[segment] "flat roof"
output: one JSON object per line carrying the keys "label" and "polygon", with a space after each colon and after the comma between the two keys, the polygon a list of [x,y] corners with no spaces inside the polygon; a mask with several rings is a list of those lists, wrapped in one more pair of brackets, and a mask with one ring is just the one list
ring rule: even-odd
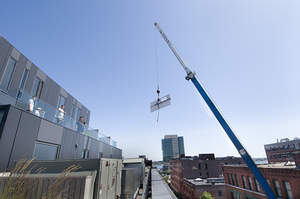
{"label": "flat roof", "polygon": [[123,163],[126,163],[124,164],[129,163],[144,163],[144,158],[125,158],[127,159],[123,159]]}
{"label": "flat roof", "polygon": [[203,181],[199,181],[196,179],[184,179],[185,181],[189,181],[188,182],[197,186],[213,186],[211,185],[216,186],[221,186],[226,184],[223,182],[222,183],[218,182],[213,183],[211,182],[207,182],[206,178],[205,180],[204,178]]}
{"label": "flat roof", "polygon": [[151,175],[152,179],[152,199],[177,199],[177,198],[165,181],[162,177],[158,172],[156,169],[152,169]]}
{"label": "flat roof", "polygon": [[[259,168],[270,168],[287,169],[295,169],[296,167],[296,166],[295,162],[281,162],[279,163],[264,164],[260,164],[256,166]],[[233,167],[248,167],[247,165],[243,164],[238,165],[232,164],[228,165],[224,165],[224,167],[228,166]]]}

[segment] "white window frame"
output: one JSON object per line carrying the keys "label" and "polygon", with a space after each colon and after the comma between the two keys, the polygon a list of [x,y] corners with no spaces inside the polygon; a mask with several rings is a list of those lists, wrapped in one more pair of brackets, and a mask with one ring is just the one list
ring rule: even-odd
{"label": "white window frame", "polygon": [[251,176],[248,176],[249,189],[252,190],[254,190],[254,188]]}
{"label": "white window frame", "polygon": [[282,197],[282,193],[279,181],[277,180],[275,180],[273,181],[276,194],[278,197]]}
{"label": "white window frame", "polygon": [[288,198],[289,199],[294,199],[293,196],[293,195],[290,184],[288,181],[283,181],[284,189],[285,187],[286,194]]}
{"label": "white window frame", "polygon": [[261,192],[260,185],[257,179],[255,178],[256,191],[257,190],[259,192]]}

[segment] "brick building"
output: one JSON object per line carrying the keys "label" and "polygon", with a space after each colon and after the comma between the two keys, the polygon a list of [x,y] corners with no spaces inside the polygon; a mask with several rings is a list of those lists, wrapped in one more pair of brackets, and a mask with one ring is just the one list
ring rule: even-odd
{"label": "brick building", "polygon": [[184,178],[189,179],[203,178],[201,179],[209,178],[214,178],[222,176],[222,166],[228,164],[243,164],[243,159],[234,157],[229,157],[215,158],[214,154],[199,154],[199,156],[176,159],[170,161],[171,179],[171,185],[175,191],[181,193],[182,191],[182,187]]}
{"label": "brick building", "polygon": [[215,199],[224,199],[226,198],[225,191],[225,187],[224,178],[210,178],[204,179],[199,178],[195,179],[184,179],[183,182],[182,192],[181,192],[183,199],[199,199],[200,197],[205,191],[210,193]]}
{"label": "brick building", "polygon": [[290,140],[287,138],[285,138],[278,141],[276,143],[268,144],[264,146],[268,161],[270,163],[282,162],[293,161],[292,153],[297,151],[300,152],[300,139],[298,138],[292,139],[294,140]]}
{"label": "brick building", "polygon": [[[296,165],[294,162],[284,163],[277,163],[261,165],[258,165],[258,167],[276,195],[280,198],[285,199],[300,199],[300,166],[299,162],[300,154],[299,152],[294,154],[296,161]],[[267,198],[258,182],[254,177],[249,168],[245,165],[223,165],[224,174],[226,191],[226,195],[227,199],[267,199]]]}

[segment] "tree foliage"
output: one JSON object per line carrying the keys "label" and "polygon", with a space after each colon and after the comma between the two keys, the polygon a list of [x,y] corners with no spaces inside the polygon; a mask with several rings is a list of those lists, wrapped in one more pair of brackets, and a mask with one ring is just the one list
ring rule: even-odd
{"label": "tree foliage", "polygon": [[200,196],[200,199],[214,199],[214,198],[210,193],[205,191],[206,192],[202,192],[204,193]]}

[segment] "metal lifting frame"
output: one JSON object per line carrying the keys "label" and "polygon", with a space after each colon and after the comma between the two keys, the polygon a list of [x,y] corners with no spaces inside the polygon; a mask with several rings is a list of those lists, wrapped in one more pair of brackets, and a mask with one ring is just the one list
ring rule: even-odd
{"label": "metal lifting frame", "polygon": [[207,93],[197,79],[195,75],[185,64],[181,58],[176,51],[172,44],[159,26],[158,23],[154,23],[155,26],[158,30],[164,39],[175,56],[178,60],[185,71],[187,75],[186,78],[187,80],[191,80],[198,91],[220,124],[234,145],[244,161],[248,166],[251,171],[260,184],[262,188],[268,197],[270,199],[275,199],[277,198],[273,192],[269,185],[257,167],[253,160],[249,154],[240,142],[230,127],[227,123],[222,115],[219,111],[216,106],[210,98]]}

